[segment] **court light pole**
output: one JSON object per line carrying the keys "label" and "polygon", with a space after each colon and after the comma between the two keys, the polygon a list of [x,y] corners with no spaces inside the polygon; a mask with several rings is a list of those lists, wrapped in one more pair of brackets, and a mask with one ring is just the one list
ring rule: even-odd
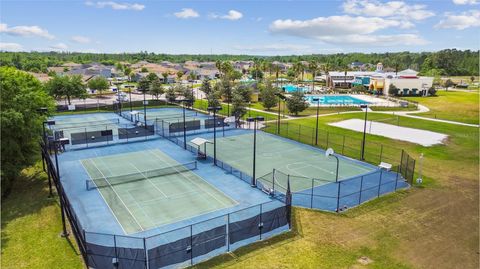
{"label": "court light pole", "polygon": [[122,106],[120,92],[120,86],[119,84],[115,84],[117,85],[117,90],[118,106],[119,113],[121,116],[122,110]]}
{"label": "court light pole", "polygon": [[133,111],[132,102],[131,94],[132,90],[132,88],[129,88],[129,97],[130,111],[131,113]]}
{"label": "court light pole", "polygon": [[146,130],[147,127],[147,121],[146,106],[146,89],[144,89],[143,92],[143,99],[144,115],[144,126]]}
{"label": "court light pole", "polygon": [[278,109],[277,126],[277,134],[281,133],[280,132],[280,122],[281,116],[280,118],[281,105],[281,101],[286,99],[286,97],[280,93],[275,93],[275,97],[276,95],[279,99],[278,104]]}
{"label": "court light pole", "polygon": [[183,113],[183,131],[184,147],[185,151],[187,149],[186,134],[186,119],[185,104],[187,103],[191,103],[194,101],[190,99],[182,99],[177,101],[182,103]]}
{"label": "court light pole", "polygon": [[315,101],[317,102],[316,119],[316,124],[315,141],[315,145],[318,145],[318,131],[319,115],[319,105],[320,99],[319,97],[315,97],[311,99],[313,100],[311,101]]}
{"label": "court light pole", "polygon": [[361,160],[364,160],[365,145],[366,139],[366,129],[367,121],[368,105],[364,104],[359,106],[363,109],[365,109],[364,125],[363,136],[362,144],[361,155]]}
{"label": "court light pole", "polygon": [[253,163],[252,180],[251,185],[252,187],[256,187],[256,138],[257,122],[262,121],[264,121],[264,117],[260,116],[258,116],[254,118],[252,117],[247,118],[247,121],[250,122],[254,122],[254,134],[253,153]]}
{"label": "court light pole", "polygon": [[214,107],[208,107],[207,109],[209,112],[213,112],[214,126],[214,165],[217,165],[216,152],[216,124],[217,126],[216,117],[216,113],[222,109],[222,107],[221,106],[218,106]]}

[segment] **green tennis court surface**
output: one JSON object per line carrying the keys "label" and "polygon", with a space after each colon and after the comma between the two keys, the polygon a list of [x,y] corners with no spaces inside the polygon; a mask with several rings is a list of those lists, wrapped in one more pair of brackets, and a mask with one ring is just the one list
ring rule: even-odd
{"label": "green tennis court surface", "polygon": [[[307,179],[319,179],[314,183],[314,187],[330,182],[334,182],[336,178],[336,160],[334,156],[326,157],[323,151],[310,147],[305,146],[261,132],[257,132],[256,167],[256,177],[258,178],[270,173],[270,178],[273,169],[277,169],[283,173],[292,175],[290,179],[292,191],[299,191],[312,188],[312,181]],[[217,138],[217,158],[233,167],[252,176],[253,160],[253,133],[248,133],[239,135],[226,137]],[[367,173],[376,169],[348,159],[339,158],[339,180]],[[276,183],[286,187],[287,178],[280,173],[276,173]],[[207,143],[207,154],[213,157],[213,144]],[[210,137],[209,141],[214,141]]]}
{"label": "green tennis court surface", "polygon": [[56,129],[71,128],[78,127],[95,125],[104,124],[119,124],[119,119],[117,118],[106,118],[105,116],[99,115],[98,116],[78,117],[63,118],[55,120],[55,125],[52,126],[52,128]]}
{"label": "green tennis court surface", "polygon": [[91,178],[90,185],[97,185],[99,191],[122,227],[127,234],[138,232],[169,223],[186,219],[210,212],[233,206],[237,203],[228,197],[190,170],[193,167],[184,167],[159,150],[148,150],[124,154],[113,155],[82,160],[81,162]]}
{"label": "green tennis court surface", "polygon": [[[147,112],[147,120],[163,119],[164,120],[175,121],[175,122],[181,118],[182,120],[180,121],[183,121],[183,111],[180,109],[176,110],[166,109],[158,109],[160,110],[148,111]],[[198,113],[189,110],[185,112],[186,119],[187,118],[193,118],[198,115],[196,114]],[[139,111],[138,117],[142,122],[144,118],[144,114],[143,111]]]}

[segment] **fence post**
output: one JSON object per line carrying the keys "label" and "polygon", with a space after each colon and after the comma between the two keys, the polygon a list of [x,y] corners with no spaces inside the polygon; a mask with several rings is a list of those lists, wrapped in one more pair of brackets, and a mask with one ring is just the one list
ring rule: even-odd
{"label": "fence post", "polygon": [[328,149],[329,141],[329,132],[327,129],[326,143],[326,147],[324,148]]}
{"label": "fence post", "polygon": [[275,168],[273,168],[272,177],[272,184],[273,194],[275,197]]}
{"label": "fence post", "polygon": [[378,198],[380,195],[380,193],[382,182],[383,169],[380,169],[380,177],[377,196]]}
{"label": "fence post", "polygon": [[341,189],[340,185],[341,186],[340,182],[336,182],[338,186],[337,201],[337,205],[336,210],[337,214],[340,210],[339,211],[340,196],[340,187]]}
{"label": "fence post", "polygon": [[401,158],[399,167],[397,173],[395,181],[395,191],[396,189],[396,183],[398,180],[399,174],[403,173],[402,172],[403,161],[404,151],[402,148],[401,154]]}
{"label": "fence post", "polygon": [[118,265],[118,267],[120,267],[119,264],[118,254],[116,242],[116,237],[117,236],[113,235],[114,243],[114,251],[115,261]]}
{"label": "fence post", "polygon": [[315,145],[314,136],[315,138],[315,129],[312,129],[312,136],[311,141],[312,145]]}
{"label": "fence post", "polygon": [[359,203],[358,203],[360,206],[361,202],[362,193],[363,185],[363,174],[361,177],[361,181],[359,193]]}
{"label": "fence post", "polygon": [[313,203],[314,189],[314,178],[312,178],[312,182],[311,193],[311,208],[313,208]]}
{"label": "fence post", "polygon": [[382,162],[383,152],[383,144],[381,144],[380,153],[380,162]]}
{"label": "fence post", "polygon": [[149,269],[148,251],[147,247],[146,246],[146,238],[143,238],[143,242],[145,254],[145,263],[146,269]]}
{"label": "fence post", "polygon": [[289,123],[290,122],[286,121],[286,135],[288,139],[289,137],[289,133],[288,135],[289,129]]}
{"label": "fence post", "polygon": [[413,163],[412,174],[410,182],[411,185],[413,185],[413,180],[416,163],[416,161],[417,160],[413,159]]}
{"label": "fence post", "polygon": [[230,213],[228,213],[227,216],[227,228],[226,232],[227,234],[226,238],[227,242],[226,241],[227,245],[227,252],[230,252],[230,239],[229,241],[230,235],[229,227],[230,225]]}
{"label": "fence post", "polygon": [[190,257],[191,265],[193,265],[193,225],[190,225]]}
{"label": "fence post", "polygon": [[259,239],[262,240],[262,231],[263,227],[262,218],[263,202],[261,205],[260,203],[260,208],[259,227],[258,227],[260,231],[259,232],[259,237],[260,235]]}
{"label": "fence post", "polygon": [[85,128],[85,137],[86,147],[88,147],[88,139],[87,132],[87,128]]}

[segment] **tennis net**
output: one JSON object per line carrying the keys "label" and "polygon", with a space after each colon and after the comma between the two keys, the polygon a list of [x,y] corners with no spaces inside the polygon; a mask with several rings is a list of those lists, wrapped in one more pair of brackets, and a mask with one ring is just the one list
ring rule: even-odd
{"label": "tennis net", "polygon": [[178,174],[189,171],[197,169],[197,161],[191,162],[162,168],[142,171],[137,172],[133,173],[107,177],[91,178],[93,179],[86,180],[86,186],[87,190],[90,190],[98,188],[111,187],[116,185],[134,182],[148,179],[156,177],[165,176],[174,174]]}
{"label": "tennis net", "polygon": [[119,119],[109,119],[107,120],[85,121],[79,122],[69,122],[61,121],[52,126],[54,127],[52,128],[59,129],[71,128],[87,126],[100,125],[117,124],[121,123]]}

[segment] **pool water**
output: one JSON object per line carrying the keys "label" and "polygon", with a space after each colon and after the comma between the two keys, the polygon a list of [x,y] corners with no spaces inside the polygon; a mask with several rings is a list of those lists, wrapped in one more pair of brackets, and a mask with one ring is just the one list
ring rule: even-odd
{"label": "pool water", "polygon": [[284,90],[288,93],[291,93],[299,90],[300,91],[304,92],[310,90],[306,87],[300,87],[289,84],[283,86]]}
{"label": "pool water", "polygon": [[305,97],[308,102],[312,105],[316,105],[318,101],[313,101],[313,97],[314,98],[318,97],[320,105],[352,105],[369,104],[369,102],[360,99],[347,95],[336,95],[320,96],[316,96],[310,95]]}

